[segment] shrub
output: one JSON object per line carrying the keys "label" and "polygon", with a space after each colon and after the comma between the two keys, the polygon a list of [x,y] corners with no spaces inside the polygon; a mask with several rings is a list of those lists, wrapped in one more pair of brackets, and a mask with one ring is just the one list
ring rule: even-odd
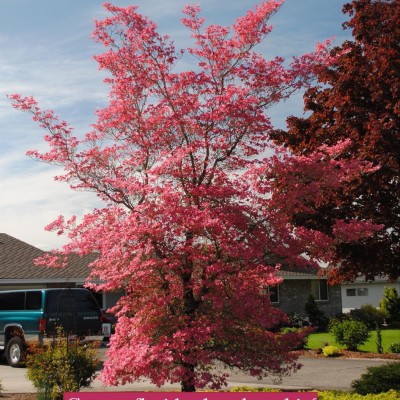
{"label": "shrub", "polygon": [[[398,392],[394,390],[389,390],[388,392],[377,394],[369,394],[365,396],[360,395],[356,393],[345,392],[339,391],[326,391],[318,392],[318,400],[398,400],[399,398]],[[241,387],[234,387],[229,390],[229,392],[282,392],[278,389],[273,389],[261,387],[239,386]]]}
{"label": "shrub", "polygon": [[[318,392],[318,400],[398,400],[399,398],[398,392],[394,390],[389,390],[388,392],[377,394],[371,394],[364,396],[355,393],[336,391],[326,391]],[[241,387],[234,387],[229,390],[229,392],[266,392],[264,393],[273,392],[282,392],[278,389],[273,389],[261,387],[239,386]]]}
{"label": "shrub", "polygon": [[309,336],[312,331],[312,328],[302,327],[304,328],[290,327],[285,327],[280,330],[281,334],[295,333],[300,333],[303,337],[302,339],[293,350],[298,350],[305,349],[308,339]]}
{"label": "shrub", "polygon": [[33,385],[41,391],[40,398],[43,400],[59,400],[63,399],[63,393],[79,391],[83,387],[88,387],[95,378],[98,361],[95,349],[84,347],[76,341],[72,342],[59,331],[56,337],[52,343],[41,347],[31,347],[28,353],[26,362],[28,378],[33,382]]}
{"label": "shrub", "polygon": [[380,393],[388,391],[391,389],[399,391],[400,389],[400,363],[393,362],[384,365],[373,367],[368,367],[366,373],[362,375],[359,379],[352,382],[352,387],[356,393],[363,395],[371,393]]}
{"label": "shrub", "polygon": [[319,309],[315,300],[314,295],[310,294],[307,301],[305,305],[305,311],[307,315],[312,326],[317,327],[319,331],[320,330],[326,330],[329,320],[325,315],[324,312]]}
{"label": "shrub", "polygon": [[368,340],[370,333],[367,326],[363,323],[359,321],[351,320],[345,320],[340,322],[331,322],[330,331],[334,336],[337,343],[344,346],[349,350],[353,350],[357,351],[360,345],[364,344]]}
{"label": "shrub", "polygon": [[383,310],[375,307],[369,304],[367,304],[358,309],[354,309],[350,311],[350,315],[351,319],[363,322],[367,325],[369,329],[374,329],[377,324],[382,325],[387,317],[387,313]]}
{"label": "shrub", "polygon": [[234,387],[229,390],[229,392],[254,392],[277,393],[282,391],[279,389],[269,388],[265,387],[261,387],[241,386],[237,386],[239,387]]}
{"label": "shrub", "polygon": [[395,288],[385,288],[383,297],[380,302],[380,307],[387,313],[388,323],[395,321],[400,321],[400,298]]}
{"label": "shrub", "polygon": [[397,343],[392,343],[389,347],[388,349],[390,353],[400,353],[400,342],[395,342]]}
{"label": "shrub", "polygon": [[354,393],[334,391],[326,391],[318,393],[318,400],[398,400],[399,398],[398,394],[395,390],[391,390],[385,393],[375,394],[371,394],[364,396]]}
{"label": "shrub", "polygon": [[393,329],[400,329],[400,321],[391,321],[390,324],[390,328]]}
{"label": "shrub", "polygon": [[310,326],[311,324],[309,317],[296,313],[289,313],[288,316],[290,321],[290,325],[295,328],[301,328]]}
{"label": "shrub", "polygon": [[335,346],[326,346],[322,349],[322,353],[327,357],[336,357],[340,355],[340,349]]}

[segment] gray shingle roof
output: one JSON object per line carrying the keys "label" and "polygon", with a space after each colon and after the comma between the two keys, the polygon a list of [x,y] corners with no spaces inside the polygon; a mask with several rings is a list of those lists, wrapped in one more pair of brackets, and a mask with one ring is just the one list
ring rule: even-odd
{"label": "gray shingle roof", "polygon": [[44,279],[54,279],[77,278],[86,279],[89,274],[88,264],[94,260],[95,256],[80,257],[76,255],[71,255],[67,268],[49,268],[36,266],[32,260],[44,254],[44,251],[4,233],[0,233],[0,280],[11,279]]}
{"label": "gray shingle roof", "polygon": [[[17,279],[28,280],[33,280],[60,279],[64,280],[69,278],[85,280],[88,276],[90,271],[87,265],[94,260],[96,255],[81,257],[72,254],[67,268],[48,268],[34,265],[33,260],[46,252],[4,233],[0,233],[0,280],[13,280]],[[285,279],[308,278],[315,279],[317,276],[317,272],[314,268],[300,269],[292,268],[294,269],[282,268],[278,275]]]}

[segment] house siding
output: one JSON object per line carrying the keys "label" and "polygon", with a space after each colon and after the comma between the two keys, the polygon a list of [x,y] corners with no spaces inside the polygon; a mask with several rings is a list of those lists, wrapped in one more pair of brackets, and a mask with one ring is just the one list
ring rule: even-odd
{"label": "house siding", "polygon": [[[287,279],[279,286],[279,303],[274,304],[281,310],[288,314],[296,313],[302,315],[306,315],[305,306],[311,292],[311,280],[307,279]],[[341,292],[340,286],[332,286],[328,285],[328,301],[317,301],[318,308],[328,317],[333,317],[341,313],[342,309]]]}
{"label": "house siding", "polygon": [[[346,313],[353,309],[358,308],[364,305],[369,304],[375,307],[379,307],[380,302],[384,295],[385,288],[391,287],[396,289],[399,294],[400,292],[400,282],[395,283],[391,283],[387,281],[381,281],[377,280],[372,282],[355,282],[342,285],[343,312]],[[348,289],[353,290],[353,296],[349,296]],[[367,295],[360,295],[359,290],[360,288]]]}

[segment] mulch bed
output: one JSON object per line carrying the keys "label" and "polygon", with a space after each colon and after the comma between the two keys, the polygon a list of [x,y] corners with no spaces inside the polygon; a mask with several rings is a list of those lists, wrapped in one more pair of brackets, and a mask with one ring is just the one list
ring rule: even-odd
{"label": "mulch bed", "polygon": [[[379,359],[396,360],[400,361],[400,354],[396,354],[392,353],[388,354],[383,354],[373,353],[358,351],[340,350],[340,354],[336,357],[351,359],[349,358],[356,359]],[[298,354],[305,357],[322,358],[326,358],[320,350],[300,350]]]}

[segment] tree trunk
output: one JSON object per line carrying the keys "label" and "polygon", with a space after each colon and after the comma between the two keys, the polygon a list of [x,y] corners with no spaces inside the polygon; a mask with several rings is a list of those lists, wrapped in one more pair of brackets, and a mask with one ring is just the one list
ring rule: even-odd
{"label": "tree trunk", "polygon": [[[188,317],[190,323],[194,321],[196,312],[198,305],[193,292],[192,284],[191,280],[192,280],[193,263],[188,257],[184,263],[185,270],[182,275],[182,279],[184,290],[183,298],[184,302],[184,315]],[[193,380],[195,369],[195,364],[183,362],[183,366],[187,372],[183,378],[181,382],[181,392],[195,392],[196,390]],[[187,244],[191,243],[193,236],[193,232],[186,232],[186,240]],[[186,355],[190,355],[190,350],[186,350]]]}
{"label": "tree trunk", "polygon": [[181,383],[181,391],[184,392],[194,392],[196,391],[195,387],[192,383],[183,381]]}
{"label": "tree trunk", "polygon": [[181,391],[184,392],[195,392],[196,390],[195,386],[193,382],[193,379],[195,367],[193,364],[184,364],[185,369],[189,372],[187,376],[181,381]]}

